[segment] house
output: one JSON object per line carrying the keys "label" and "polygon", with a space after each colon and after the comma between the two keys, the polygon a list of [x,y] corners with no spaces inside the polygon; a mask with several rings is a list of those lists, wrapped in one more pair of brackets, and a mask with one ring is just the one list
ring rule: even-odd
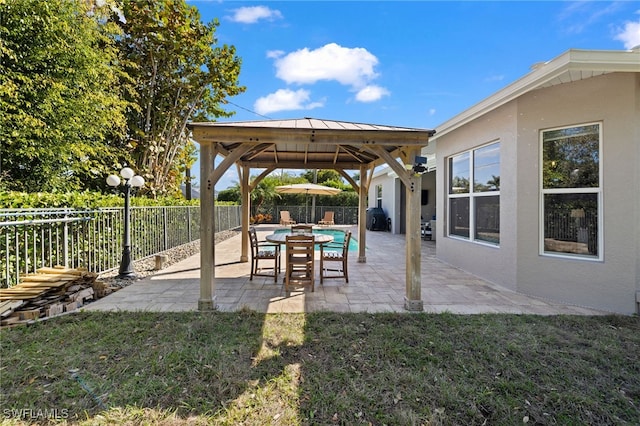
{"label": "house", "polygon": [[[434,235],[437,240],[437,257],[441,260],[511,290],[548,299],[625,314],[640,313],[640,48],[629,51],[572,50],[548,62],[535,65],[530,73],[439,126],[423,153],[434,163],[423,176],[422,188],[428,190],[428,202],[422,209],[428,219],[437,205]],[[369,206],[376,206],[379,198],[390,217],[400,217],[403,189],[388,170],[375,173],[370,186]],[[393,232],[402,232],[401,223]]]}

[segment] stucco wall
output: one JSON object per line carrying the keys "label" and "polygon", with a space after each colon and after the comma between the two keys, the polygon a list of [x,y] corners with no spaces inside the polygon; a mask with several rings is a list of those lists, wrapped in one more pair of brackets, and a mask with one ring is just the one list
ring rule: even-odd
{"label": "stucco wall", "polygon": [[[515,102],[495,110],[481,118],[438,139],[437,152],[437,180],[438,184],[437,199],[437,258],[490,281],[516,291],[516,244],[518,232],[516,219],[517,193],[517,176],[515,167],[516,149],[516,123],[517,111]],[[500,243],[499,247],[453,238],[443,238],[446,233],[448,209],[446,194],[447,170],[446,157],[480,146],[500,141],[500,176]]]}
{"label": "stucco wall", "polygon": [[[635,292],[637,288],[638,241],[640,223],[637,219],[638,198],[640,193],[637,180],[640,157],[638,153],[640,116],[638,112],[638,76],[630,73],[616,73],[535,91],[523,96],[518,102],[519,117],[518,122],[518,226],[521,231],[518,242],[518,291],[582,305],[625,313],[635,313]],[[603,261],[593,261],[574,259],[562,259],[539,254],[539,168],[539,129],[601,121],[603,136],[601,158],[601,169],[603,176]]]}
{"label": "stucco wall", "polygon": [[[493,282],[520,292],[565,302],[623,313],[636,313],[636,292],[640,291],[640,155],[640,76],[630,73],[616,73],[533,91],[438,139],[437,154],[438,207],[437,256],[444,261]],[[601,121],[603,128],[601,163],[603,178],[603,261],[557,258],[539,254],[539,156],[539,133],[541,129],[582,124]],[[497,140],[501,141],[501,226],[500,247],[491,247],[445,237],[447,221],[446,198],[446,157]]]}
{"label": "stucco wall", "polygon": [[[392,217],[392,226],[394,226],[394,217],[400,213],[396,211],[397,207],[395,185],[396,178],[393,175],[383,171],[382,173],[378,173],[373,177],[369,186],[368,199],[367,207],[377,207],[377,186],[382,184],[382,207],[387,217]],[[391,169],[385,169],[390,173],[391,173]]]}

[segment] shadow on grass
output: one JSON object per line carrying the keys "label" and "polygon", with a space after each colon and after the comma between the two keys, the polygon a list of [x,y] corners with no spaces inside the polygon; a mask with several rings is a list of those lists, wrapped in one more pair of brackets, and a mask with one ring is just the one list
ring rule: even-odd
{"label": "shadow on grass", "polygon": [[338,313],[266,314],[245,311],[236,313],[85,313],[59,318],[39,324],[2,331],[0,404],[5,418],[16,417],[11,410],[30,409],[68,415],[70,420],[87,424],[109,423],[220,424],[516,424],[524,421],[541,424],[633,424],[640,416],[640,320],[636,317],[543,317],[516,315],[342,314]]}

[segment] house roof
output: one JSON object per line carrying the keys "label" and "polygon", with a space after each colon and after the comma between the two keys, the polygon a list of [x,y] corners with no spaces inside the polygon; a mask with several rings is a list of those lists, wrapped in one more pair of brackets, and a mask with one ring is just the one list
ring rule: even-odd
{"label": "house roof", "polygon": [[584,50],[570,49],[561,55],[549,61],[533,65],[531,72],[489,97],[438,126],[434,140],[495,109],[531,91],[552,86],[581,80],[605,74],[616,72],[640,72],[640,49],[625,51]]}
{"label": "house roof", "polygon": [[426,145],[430,136],[434,134],[434,130],[308,118],[298,119],[231,122],[205,122],[188,124],[197,143],[212,143],[216,145],[217,152],[225,156],[237,152],[237,164],[254,168],[267,168],[271,167],[295,169],[306,168],[333,169],[358,169],[362,166],[375,166],[385,162],[383,150],[395,158],[403,148],[414,146],[421,147]]}

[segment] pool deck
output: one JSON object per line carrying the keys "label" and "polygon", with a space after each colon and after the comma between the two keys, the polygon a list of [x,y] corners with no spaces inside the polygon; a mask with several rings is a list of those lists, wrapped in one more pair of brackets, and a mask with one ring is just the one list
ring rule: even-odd
{"label": "pool deck", "polygon": [[[249,280],[250,262],[240,262],[241,240],[240,234],[215,246],[215,304],[219,311],[233,311],[248,309],[266,313],[290,313],[323,311],[346,312],[409,312],[404,309],[405,287],[405,236],[384,232],[366,231],[366,263],[358,263],[358,252],[349,252],[349,284],[343,279],[326,279],[323,286],[316,271],[315,293],[308,290],[292,291],[288,297],[283,287],[281,274],[277,283],[270,277],[254,277],[253,281]],[[435,259],[436,241],[422,241],[421,273],[422,277],[421,297],[424,305],[424,312],[464,314],[499,313],[549,315],[602,315],[608,312],[527,296],[493,284]],[[159,311],[172,312],[197,310],[200,288],[200,255],[198,254],[172,265],[82,308],[91,311]],[[256,227],[260,241],[279,227],[272,225],[260,225]],[[357,237],[356,227],[349,227]]]}

